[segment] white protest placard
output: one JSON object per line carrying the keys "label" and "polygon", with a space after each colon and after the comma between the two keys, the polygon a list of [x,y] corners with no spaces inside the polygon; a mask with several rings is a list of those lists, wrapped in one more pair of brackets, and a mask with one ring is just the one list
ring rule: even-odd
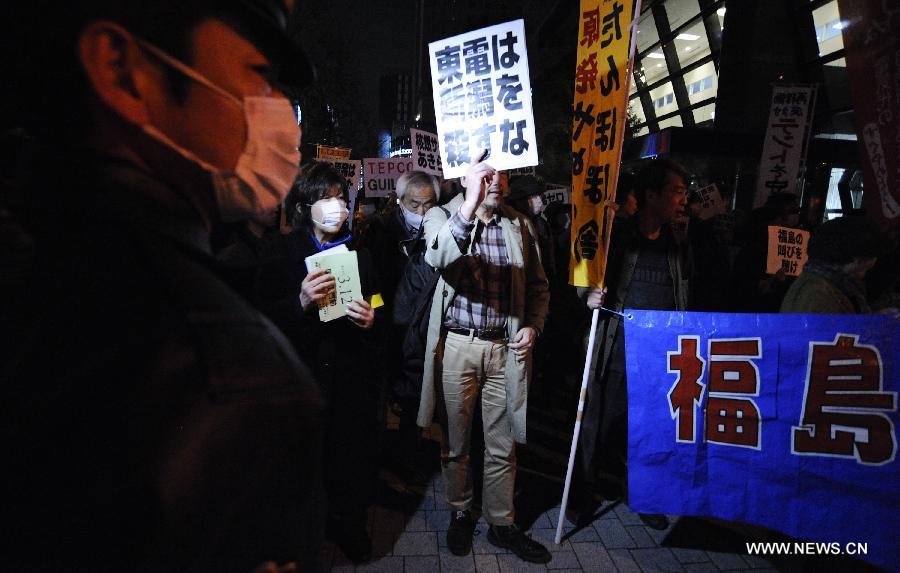
{"label": "white protest placard", "polygon": [[482,150],[489,149],[487,161],[495,169],[506,170],[538,164],[538,154],[534,123],[524,21],[519,19],[430,43],[429,51],[435,112],[444,174],[446,179],[462,176],[471,162],[477,161]]}
{"label": "white protest placard", "polygon": [[779,270],[783,270],[786,276],[798,276],[802,271],[808,258],[807,248],[810,235],[809,231],[777,226],[768,226],[768,241],[767,274],[776,274]]}
{"label": "white protest placard", "polygon": [[415,161],[412,157],[399,157],[395,158],[367,158],[363,160],[365,193],[366,198],[385,197],[396,190],[396,180],[405,173],[416,170]]}
{"label": "white protest placard", "polygon": [[695,193],[697,200],[693,208],[695,216],[704,221],[710,219],[715,216],[726,212],[727,205],[719,190],[715,184],[711,184],[697,190]]}
{"label": "white protest placard", "polygon": [[544,203],[548,205],[552,203],[571,204],[571,187],[553,184],[547,184],[545,192],[543,194]]}
{"label": "white protest placard", "polygon": [[348,190],[353,195],[359,187],[361,178],[361,160],[345,159],[321,158],[316,158],[316,161],[329,163],[345,178]]}
{"label": "white protest placard", "polygon": [[318,269],[324,269],[334,276],[336,283],[336,289],[330,292],[324,300],[319,303],[319,317],[322,322],[327,322],[347,315],[346,308],[351,301],[362,299],[362,295],[357,256],[356,251],[349,251],[345,245],[340,245],[305,258],[305,262],[308,272]]}
{"label": "white protest placard", "polygon": [[805,158],[807,135],[811,121],[810,106],[814,99],[814,88],[810,86],[774,86],[768,124],[759,168],[754,207],[762,206],[771,193],[787,193],[798,194],[797,181],[801,164]]}
{"label": "white protest placard", "polygon": [[415,161],[416,169],[437,176],[443,176],[442,162],[439,149],[439,142],[437,134],[412,128],[410,130],[411,142],[413,153],[412,157]]}

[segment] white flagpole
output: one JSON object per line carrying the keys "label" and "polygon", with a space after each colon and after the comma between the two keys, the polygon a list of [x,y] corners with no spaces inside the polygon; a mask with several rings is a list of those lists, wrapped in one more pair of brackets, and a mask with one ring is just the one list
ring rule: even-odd
{"label": "white flagpole", "polygon": [[[554,542],[558,545],[561,541],[563,525],[568,501],[574,464],[581,427],[588,383],[592,373],[592,360],[599,314],[599,309],[594,309],[592,313],[592,319],[578,406],[575,425],[568,463],[563,495],[560,506],[557,529]],[[628,101],[635,57],[637,34],[642,6],[642,0],[635,0],[634,12],[630,26],[630,36],[629,57],[625,87],[626,96],[625,105],[625,114],[627,119]],[[623,128],[618,139],[617,162],[620,165],[625,130]],[[611,228],[611,224],[607,226],[608,231],[606,236],[604,258],[609,245],[609,239]],[[611,201],[607,200],[605,207],[607,216],[610,217]],[[616,187],[618,182],[620,166],[616,171]]]}
{"label": "white flagpole", "polygon": [[555,539],[556,545],[560,544],[564,519],[569,495],[572,475],[582,421],[588,383],[591,375],[591,366],[598,322],[599,309],[593,309],[591,327],[581,387],[575,426],[571,445],[566,477]]}

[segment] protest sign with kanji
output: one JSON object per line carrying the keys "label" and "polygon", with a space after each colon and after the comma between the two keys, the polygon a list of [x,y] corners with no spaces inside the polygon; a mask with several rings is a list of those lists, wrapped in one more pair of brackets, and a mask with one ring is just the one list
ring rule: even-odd
{"label": "protest sign with kanji", "polygon": [[727,209],[727,205],[718,188],[714,183],[696,190],[694,194],[696,201],[692,207],[694,215],[701,220],[707,220],[717,215],[725,213]]}
{"label": "protest sign with kanji", "polygon": [[350,148],[334,147],[317,144],[316,147],[316,158],[320,159],[339,160],[345,160],[350,158],[352,149]]}
{"label": "protest sign with kanji", "polygon": [[775,274],[779,271],[783,271],[786,276],[799,276],[808,259],[808,246],[810,235],[809,231],[777,226],[768,226],[768,252],[766,273]]}
{"label": "protest sign with kanji", "polygon": [[571,240],[570,284],[577,286],[599,287],[603,285],[607,249],[614,212],[612,205],[620,166],[619,159],[627,116],[626,108],[629,85],[629,31],[632,20],[632,2],[625,0],[582,0],[579,15],[579,30],[573,113],[572,148],[572,186],[573,220]]}
{"label": "protest sign with kanji", "polygon": [[331,164],[340,175],[345,178],[348,190],[351,194],[355,194],[359,187],[361,176],[361,160],[343,159],[321,158],[316,158],[316,161],[325,162]]}
{"label": "protest sign with kanji", "polygon": [[436,134],[412,128],[410,130],[412,150],[412,156],[415,162],[416,169],[437,176],[443,176],[442,162],[440,154],[438,135]]}
{"label": "protest sign with kanji", "polygon": [[633,512],[716,517],[775,529],[806,542],[864,543],[868,552],[858,556],[892,570],[900,563],[896,522],[900,507],[900,474],[897,458],[897,394],[900,389],[900,321],[886,315],[823,315],[668,312],[626,309],[624,322],[628,403],[628,503]]}
{"label": "protest sign with kanji", "polygon": [[566,186],[553,184],[547,184],[543,196],[543,201],[546,206],[552,203],[571,204],[571,196],[572,198],[571,188]]}
{"label": "protest sign with kanji", "polygon": [[884,228],[900,228],[900,105],[900,7],[895,1],[881,0],[839,0],[848,82],[853,100],[853,114],[860,146],[860,156],[866,189],[862,201],[867,216]]}
{"label": "protest sign with kanji", "polygon": [[759,167],[754,207],[761,207],[772,193],[790,193],[798,196],[797,181],[801,166],[805,159],[808,133],[812,115],[810,111],[815,95],[815,88],[807,86],[774,86],[769,120]]}
{"label": "protest sign with kanji", "polygon": [[364,168],[365,194],[366,198],[385,197],[396,191],[396,182],[401,176],[410,171],[416,170],[415,161],[412,157],[399,157],[395,158],[366,158],[363,162]]}
{"label": "protest sign with kanji", "polygon": [[482,150],[489,149],[487,161],[494,169],[505,170],[538,164],[538,153],[533,114],[524,20],[515,20],[430,43],[429,48],[434,103],[444,178],[462,177],[472,162],[477,161]]}

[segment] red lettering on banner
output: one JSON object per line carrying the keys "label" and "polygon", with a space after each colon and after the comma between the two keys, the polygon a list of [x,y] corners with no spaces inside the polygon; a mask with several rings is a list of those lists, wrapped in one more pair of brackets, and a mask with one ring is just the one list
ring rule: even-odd
{"label": "red lettering on banner", "polygon": [[597,53],[591,53],[588,57],[579,64],[576,71],[576,91],[580,94],[586,93],[588,89],[592,90],[596,89],[596,84],[598,72]]}
{"label": "red lettering on banner", "polygon": [[761,432],[759,411],[753,400],[745,399],[720,397],[711,395],[706,405],[706,438],[709,442],[727,445],[732,445],[759,449]]}
{"label": "red lettering on banner", "polygon": [[583,22],[582,40],[578,43],[583,46],[586,44],[589,48],[599,40],[600,26],[599,7],[593,10],[582,13]]}
{"label": "red lettering on banner", "polygon": [[676,381],[670,389],[668,395],[672,418],[677,420],[676,441],[691,443],[695,442],[695,413],[700,404],[705,385],[700,382],[703,374],[706,361],[698,353],[699,341],[699,336],[679,336],[679,351],[667,351],[668,363],[668,372],[678,374]]}
{"label": "red lettering on banner", "polygon": [[705,436],[708,442],[759,449],[761,440],[760,412],[755,402],[748,398],[734,395],[758,396],[760,379],[758,367],[751,359],[758,359],[762,357],[760,338],[750,339],[710,339],[709,344],[709,363],[710,369],[709,390],[710,396],[706,406],[706,415]]}
{"label": "red lettering on banner", "polygon": [[833,343],[810,342],[806,387],[800,424],[794,427],[792,433],[792,453],[800,455],[816,455],[830,457],[855,457],[860,464],[882,465],[895,460],[897,446],[894,426],[890,418],[882,412],[896,412],[897,392],[883,392],[883,367],[880,353],[876,347],[858,343],[859,335],[838,333]]}

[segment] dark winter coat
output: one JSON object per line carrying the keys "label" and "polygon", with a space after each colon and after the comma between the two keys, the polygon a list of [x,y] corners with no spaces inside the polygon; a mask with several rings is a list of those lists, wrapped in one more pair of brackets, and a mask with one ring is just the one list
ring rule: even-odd
{"label": "dark winter coat", "polygon": [[207,226],[188,201],[198,189],[172,188],[144,169],[111,157],[68,152],[50,168],[38,168],[29,195],[36,203],[20,207],[16,214],[34,238],[35,252],[23,290],[0,309],[3,326],[0,363],[4,449],[4,513],[7,568],[25,561],[32,571],[117,570],[248,571],[265,560],[304,560],[303,550],[315,552],[314,505],[318,502],[321,394],[281,332],[228,284],[223,269],[210,254]]}

